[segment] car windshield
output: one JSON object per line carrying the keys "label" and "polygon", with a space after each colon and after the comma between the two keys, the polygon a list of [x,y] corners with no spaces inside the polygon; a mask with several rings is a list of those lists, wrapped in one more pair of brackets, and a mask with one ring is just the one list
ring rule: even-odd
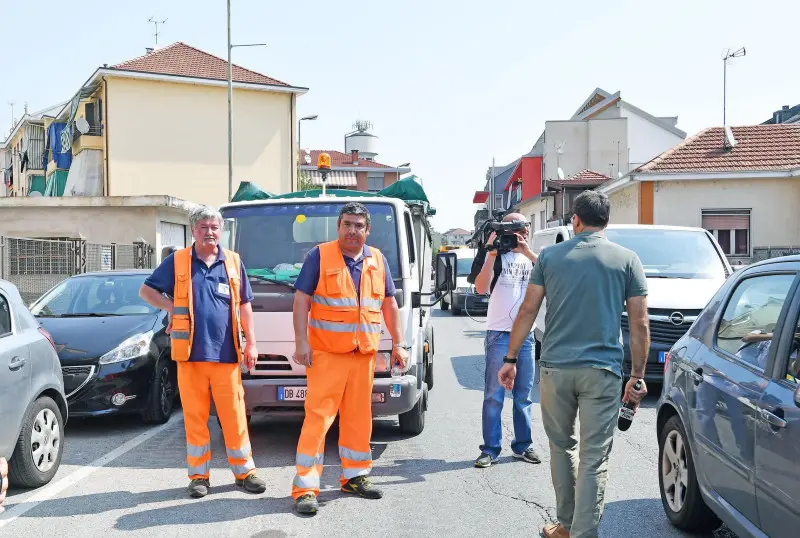
{"label": "car windshield", "polygon": [[[337,224],[339,210],[344,206],[343,202],[325,203],[290,203],[228,208],[224,210],[225,225],[222,244],[239,253],[254,286],[259,284],[259,278],[291,283],[296,280],[308,251],[321,243],[338,239]],[[371,215],[371,228],[366,245],[377,247],[387,259],[393,278],[397,279],[401,276],[399,272],[398,242],[395,210],[390,203],[364,203]]]}
{"label": "car windshield", "polygon": [[33,304],[30,309],[35,317],[75,317],[145,315],[154,314],[157,310],[146,303],[139,297],[138,293],[147,276],[146,274],[126,275],[105,275],[72,277],[65,280]]}
{"label": "car windshield", "polygon": [[640,228],[640,229],[609,228],[605,231],[608,239],[635,252],[640,259],[647,277],[656,278],[718,279],[726,278],[725,266],[707,234],[702,231]]}
{"label": "car windshield", "polygon": [[457,276],[461,277],[465,276],[469,276],[472,266],[473,258],[458,258],[457,263]]}

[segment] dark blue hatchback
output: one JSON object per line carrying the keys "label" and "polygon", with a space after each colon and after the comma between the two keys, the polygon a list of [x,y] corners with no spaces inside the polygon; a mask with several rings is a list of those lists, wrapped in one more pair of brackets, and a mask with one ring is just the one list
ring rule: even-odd
{"label": "dark blue hatchback", "polygon": [[732,275],[700,314],[687,333],[670,349],[664,365],[664,383],[658,409],[657,432],[659,440],[659,479],[663,508],[673,525],[686,531],[707,531],[719,526],[721,520],[741,537],[796,537],[800,531],[800,363],[800,255],[773,259],[750,266]]}

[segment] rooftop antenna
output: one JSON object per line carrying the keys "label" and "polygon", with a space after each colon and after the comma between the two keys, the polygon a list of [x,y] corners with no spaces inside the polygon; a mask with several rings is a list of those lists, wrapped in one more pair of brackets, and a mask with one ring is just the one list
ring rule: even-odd
{"label": "rooftop antenna", "polygon": [[353,129],[359,132],[365,132],[372,128],[373,124],[369,121],[362,120],[358,120],[353,123]]}
{"label": "rooftop antenna", "polygon": [[723,57],[724,69],[723,94],[723,126],[727,126],[726,117],[726,90],[727,70],[728,60],[732,58],[743,57],[746,53],[745,47],[744,47],[732,52],[729,48]]}
{"label": "rooftop antenna", "polygon": [[15,102],[14,102],[9,101],[8,104],[11,108],[11,126],[12,130],[14,126],[16,122],[15,121],[14,112]]}
{"label": "rooftop antenna", "polygon": [[157,48],[158,42],[158,35],[159,37],[160,33],[158,30],[158,25],[166,23],[168,19],[165,19],[161,21],[154,20],[154,17],[152,17],[147,21],[154,24],[155,28],[155,33],[153,34],[155,38],[155,45]]}

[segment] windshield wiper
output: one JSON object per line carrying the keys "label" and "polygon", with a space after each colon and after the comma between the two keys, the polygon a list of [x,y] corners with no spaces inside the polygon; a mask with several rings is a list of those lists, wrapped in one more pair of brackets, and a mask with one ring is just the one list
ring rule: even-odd
{"label": "windshield wiper", "polygon": [[69,318],[72,317],[113,317],[120,316],[120,314],[110,313],[71,313],[69,314],[63,314],[57,317]]}
{"label": "windshield wiper", "polygon": [[270,283],[287,287],[293,291],[297,290],[296,289],[295,285],[287,281],[283,281],[260,275],[252,274],[247,277],[251,278]]}

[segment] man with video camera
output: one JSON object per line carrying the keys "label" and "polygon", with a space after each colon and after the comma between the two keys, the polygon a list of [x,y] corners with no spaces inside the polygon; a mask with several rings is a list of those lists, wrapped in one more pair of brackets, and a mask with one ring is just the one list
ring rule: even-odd
{"label": "man with video camera", "polygon": [[[506,389],[498,382],[498,375],[508,350],[509,340],[514,320],[523,301],[536,256],[530,249],[527,242],[530,231],[530,224],[522,214],[512,213],[505,216],[502,222],[488,222],[485,230],[492,230],[486,244],[480,246],[473,274],[483,259],[480,271],[474,281],[476,292],[482,294],[490,293],[485,344],[486,353],[484,399],[482,414],[483,443],[480,447],[481,453],[474,463],[475,467],[486,468],[496,462],[501,450],[502,435],[501,418]],[[540,458],[532,447],[531,410],[532,403],[530,395],[533,384],[534,373],[533,341],[530,333],[519,350],[517,375],[513,387],[513,419],[515,439],[511,446],[514,457],[530,463],[541,463]]]}

